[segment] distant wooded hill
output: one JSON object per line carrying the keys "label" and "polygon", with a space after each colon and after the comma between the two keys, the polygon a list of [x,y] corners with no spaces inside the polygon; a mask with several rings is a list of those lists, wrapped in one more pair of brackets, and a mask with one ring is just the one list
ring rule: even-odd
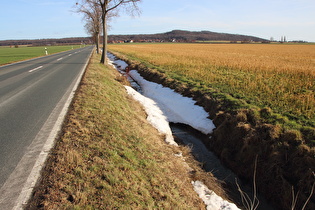
{"label": "distant wooded hill", "polygon": [[[268,40],[257,37],[244,35],[233,34],[212,32],[208,31],[202,31],[198,32],[181,30],[175,30],[168,32],[164,33],[150,34],[126,35],[108,35],[108,42],[130,42],[131,40],[135,42],[184,42],[207,41],[229,41],[234,42],[239,41],[248,42],[252,41],[257,42],[267,42]],[[0,41],[0,46],[28,45],[36,46],[51,45],[63,45],[88,44],[92,44],[92,39],[88,37],[76,37],[72,38],[52,39],[19,40],[8,40]]]}
{"label": "distant wooded hill", "polygon": [[197,32],[193,31],[178,30],[174,30],[169,32],[164,33],[152,34],[126,35],[109,35],[108,40],[112,42],[115,41],[121,41],[132,40],[136,42],[153,41],[161,41],[170,42],[174,41],[179,42],[183,42],[206,41],[245,41],[264,42],[268,40],[257,37],[244,35],[221,33],[206,31],[201,31]]}

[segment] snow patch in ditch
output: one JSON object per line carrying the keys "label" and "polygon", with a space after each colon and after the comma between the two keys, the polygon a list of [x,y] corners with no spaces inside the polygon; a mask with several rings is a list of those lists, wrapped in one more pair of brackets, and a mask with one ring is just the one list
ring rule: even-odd
{"label": "snow patch in ditch", "polygon": [[215,127],[212,121],[208,118],[208,114],[203,107],[196,105],[196,101],[191,98],[185,97],[171,89],[163,86],[159,84],[145,80],[136,70],[132,70],[129,74],[141,87],[143,91],[143,95],[155,101],[157,106],[159,107],[167,118],[168,122],[178,123],[182,123],[190,126],[200,131],[205,134],[211,133]]}
{"label": "snow patch in ditch", "polygon": [[132,96],[132,97],[143,105],[147,114],[147,119],[150,123],[152,125],[157,129],[160,133],[165,134],[165,141],[169,144],[178,146],[178,145],[174,140],[172,133],[172,132],[169,126],[169,121],[168,123],[167,118],[153,100],[142,95],[135,90],[131,87],[129,86],[125,86],[126,89],[128,94]]}
{"label": "snow patch in ditch", "polygon": [[198,194],[199,196],[204,202],[207,207],[207,210],[238,210],[239,208],[234,204],[227,201],[223,199],[219,196],[213,191],[208,189],[201,181],[193,181],[192,184],[194,188],[194,189]]}

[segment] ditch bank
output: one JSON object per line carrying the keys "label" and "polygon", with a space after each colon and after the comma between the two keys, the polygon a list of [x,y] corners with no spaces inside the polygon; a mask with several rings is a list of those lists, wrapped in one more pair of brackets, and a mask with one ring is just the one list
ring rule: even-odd
{"label": "ditch bank", "polygon": [[253,183],[256,158],[256,177],[255,181],[258,191],[264,195],[266,199],[279,209],[315,209],[315,195],[314,191],[315,175],[315,147],[310,148],[303,143],[303,139],[299,133],[292,130],[287,130],[278,125],[274,125],[265,123],[257,116],[262,115],[271,115],[270,110],[266,109],[256,110],[251,109],[231,110],[229,106],[234,106],[216,97],[217,93],[201,91],[193,85],[189,83],[181,82],[166,75],[163,71],[148,67],[140,62],[128,59],[123,55],[113,52],[115,56],[129,64],[131,69],[137,69],[141,76],[148,80],[170,88],[183,95],[192,98],[208,112],[216,127],[210,138],[204,139],[204,144],[219,157],[221,161],[245,182]]}

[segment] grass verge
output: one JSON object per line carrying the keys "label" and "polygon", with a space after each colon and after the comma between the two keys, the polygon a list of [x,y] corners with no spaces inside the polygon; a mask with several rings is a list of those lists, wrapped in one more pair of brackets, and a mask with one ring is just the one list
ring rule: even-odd
{"label": "grass verge", "polygon": [[124,79],[114,70],[107,66],[105,67],[98,62],[98,57],[94,55],[78,90],[71,107],[61,135],[52,151],[42,175],[39,185],[35,188],[33,196],[27,208],[32,209],[44,208],[45,209],[151,209],[155,208],[176,209],[203,209],[204,205],[192,188],[191,179],[197,179],[203,181],[220,195],[224,195],[218,184],[209,176],[201,170],[191,157],[187,157],[186,161],[192,169],[189,173],[181,157],[177,157],[173,154],[182,152],[188,155],[190,151],[186,148],[170,146],[164,142],[164,137],[146,122],[146,114],[140,105],[129,97],[121,83]]}

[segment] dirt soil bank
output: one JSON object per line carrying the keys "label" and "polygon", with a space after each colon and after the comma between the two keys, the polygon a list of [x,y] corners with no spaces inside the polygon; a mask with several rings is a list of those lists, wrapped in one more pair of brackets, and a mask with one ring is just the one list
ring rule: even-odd
{"label": "dirt soil bank", "polygon": [[[252,183],[255,167],[255,161],[257,157],[256,182],[258,191],[263,194],[273,205],[279,209],[304,209],[315,209],[315,195],[314,191],[315,173],[315,147],[311,148],[304,144],[302,138],[297,132],[283,129],[280,125],[274,125],[263,123],[252,110],[226,111],[226,105],[209,94],[202,93],[193,87],[170,78],[156,69],[149,68],[138,61],[134,61],[128,60],[124,55],[113,53],[118,57],[128,63],[132,69],[137,69],[142,76],[150,81],[158,83],[171,88],[185,96],[191,97],[208,112],[216,127],[211,138],[204,142],[208,148],[218,155],[222,162],[232,170],[245,181]],[[269,109],[260,109],[260,114],[269,114]]]}

